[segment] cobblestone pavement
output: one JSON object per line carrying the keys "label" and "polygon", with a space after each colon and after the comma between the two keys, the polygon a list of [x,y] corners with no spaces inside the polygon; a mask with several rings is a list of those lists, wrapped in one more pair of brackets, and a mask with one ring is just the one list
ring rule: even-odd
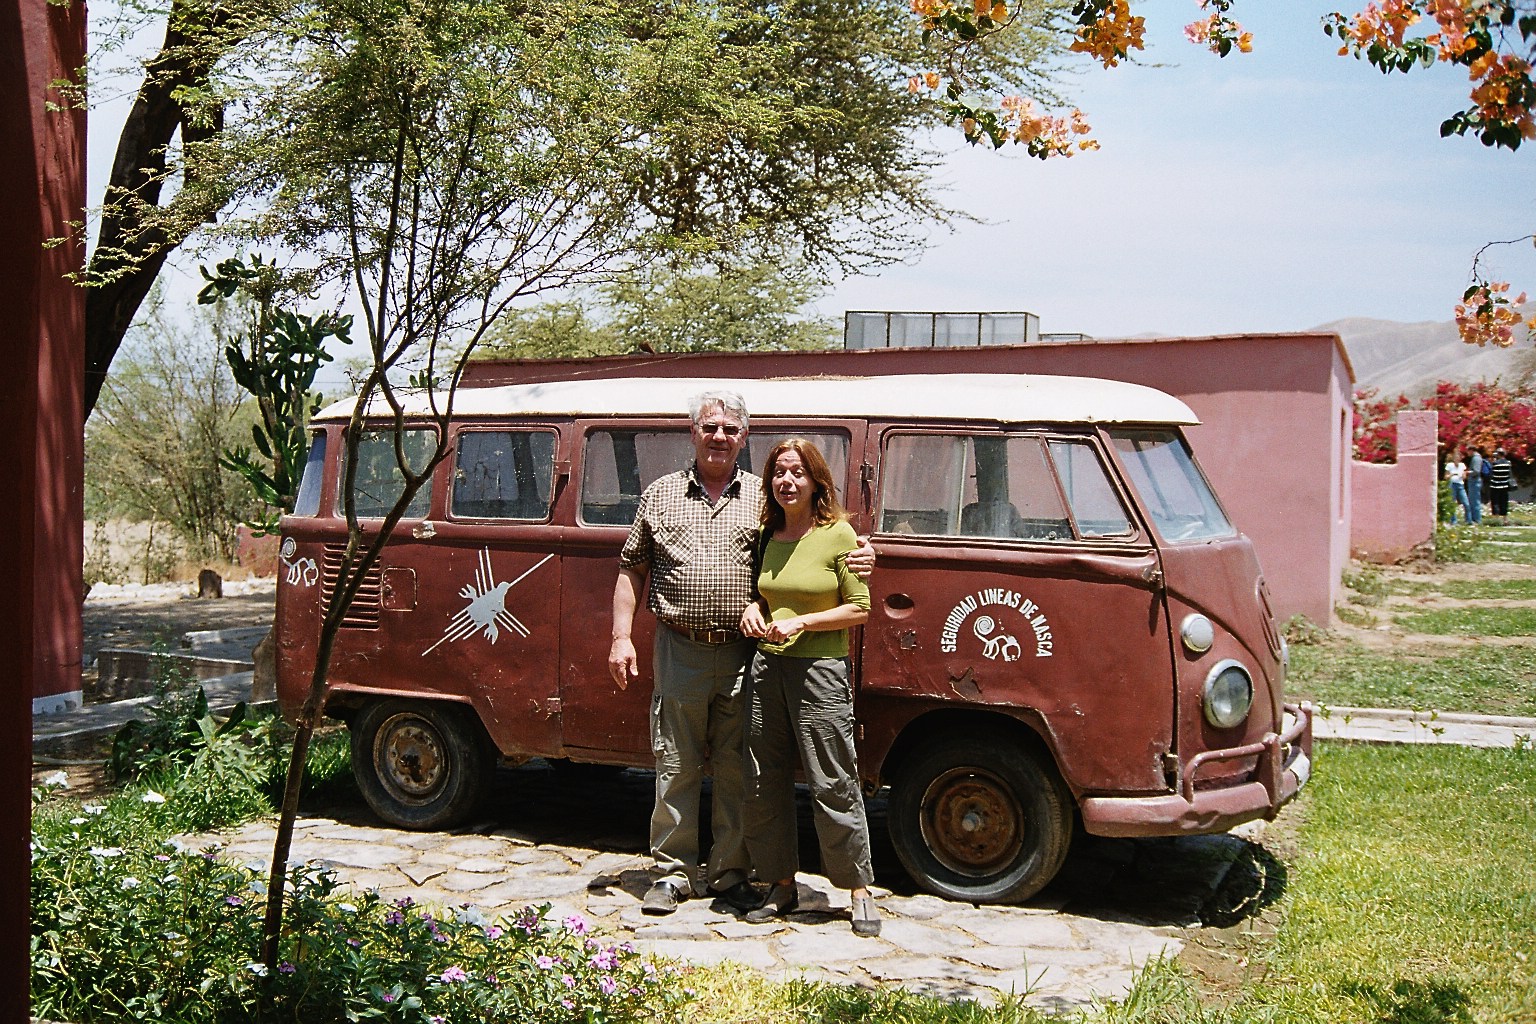
{"label": "cobblestone pavement", "polygon": [[[651,775],[641,771],[561,770],[537,763],[500,773],[487,820],[459,833],[416,833],[385,828],[358,806],[300,816],[292,859],[324,863],[348,884],[446,906],[469,904],[501,914],[548,901],[557,915],[581,913],[614,938],[630,938],[643,950],[697,964],[734,960],[778,980],[797,976],[860,984],[891,983],[933,995],[990,1001],[998,991],[1026,993],[1030,1004],[1061,1010],[1125,993],[1139,967],[1155,956],[1174,956],[1233,865],[1264,851],[1235,835],[1145,840],[1105,840],[1079,835],[1062,875],[1038,897],[1023,906],[972,906],[915,892],[885,840],[883,802],[871,801],[879,902],[886,919],[881,937],[869,940],[851,935],[846,894],[812,873],[799,874],[801,910],[784,921],[750,925],[721,903],[695,897],[668,917],[644,917],[638,903],[648,885],[644,840],[652,795]],[[198,847],[214,842],[241,863],[265,862],[271,851],[272,822],[256,822],[232,834],[189,840]],[[814,841],[802,802],[802,864],[815,865]]]}

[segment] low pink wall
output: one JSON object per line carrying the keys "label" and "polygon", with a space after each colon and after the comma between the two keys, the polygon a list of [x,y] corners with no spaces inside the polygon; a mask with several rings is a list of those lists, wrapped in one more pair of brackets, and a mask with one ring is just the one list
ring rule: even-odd
{"label": "low pink wall", "polygon": [[1398,460],[1390,464],[1352,463],[1352,509],[1350,535],[1352,551],[1356,557],[1378,562],[1394,562],[1410,557],[1415,547],[1434,538],[1437,476],[1437,414],[1433,411],[1401,411],[1397,418]]}

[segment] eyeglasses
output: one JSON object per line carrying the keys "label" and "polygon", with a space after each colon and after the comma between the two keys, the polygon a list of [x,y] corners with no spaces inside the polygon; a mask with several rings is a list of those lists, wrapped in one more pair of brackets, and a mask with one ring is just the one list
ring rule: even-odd
{"label": "eyeglasses", "polygon": [[727,437],[735,437],[740,433],[741,427],[733,424],[713,423],[698,424],[699,431],[706,436],[710,436],[717,432],[722,433]]}

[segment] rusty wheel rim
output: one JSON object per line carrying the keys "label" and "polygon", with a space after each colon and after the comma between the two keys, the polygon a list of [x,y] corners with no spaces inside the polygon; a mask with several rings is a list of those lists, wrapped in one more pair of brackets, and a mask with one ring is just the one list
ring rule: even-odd
{"label": "rusty wheel rim", "polygon": [[389,719],[378,731],[374,759],[380,774],[398,794],[415,801],[425,801],[441,788],[449,770],[442,741],[437,731],[415,715],[400,715]]}
{"label": "rusty wheel rim", "polygon": [[1025,826],[1023,811],[1011,788],[991,773],[974,767],[952,768],[934,779],[923,794],[921,818],[922,835],[927,847],[944,867],[961,874],[977,877],[995,874],[1013,863],[1024,846]]}

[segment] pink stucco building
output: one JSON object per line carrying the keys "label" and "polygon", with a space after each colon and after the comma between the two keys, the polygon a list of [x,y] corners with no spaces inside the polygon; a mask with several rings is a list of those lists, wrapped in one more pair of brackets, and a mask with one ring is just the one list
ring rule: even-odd
{"label": "pink stucco building", "polygon": [[1280,619],[1299,614],[1328,623],[1351,547],[1351,408],[1353,373],[1341,341],[1336,334],[1265,334],[1212,337],[1049,342],[989,347],[871,349],[851,351],[642,355],[583,360],[532,360],[475,364],[465,381],[472,384],[535,382],[581,376],[700,376],[739,377],[956,372],[1012,372],[1062,374],[1121,380],[1152,386],[1183,399],[1203,421],[1188,431],[1192,445],[1238,527],[1253,539]]}

